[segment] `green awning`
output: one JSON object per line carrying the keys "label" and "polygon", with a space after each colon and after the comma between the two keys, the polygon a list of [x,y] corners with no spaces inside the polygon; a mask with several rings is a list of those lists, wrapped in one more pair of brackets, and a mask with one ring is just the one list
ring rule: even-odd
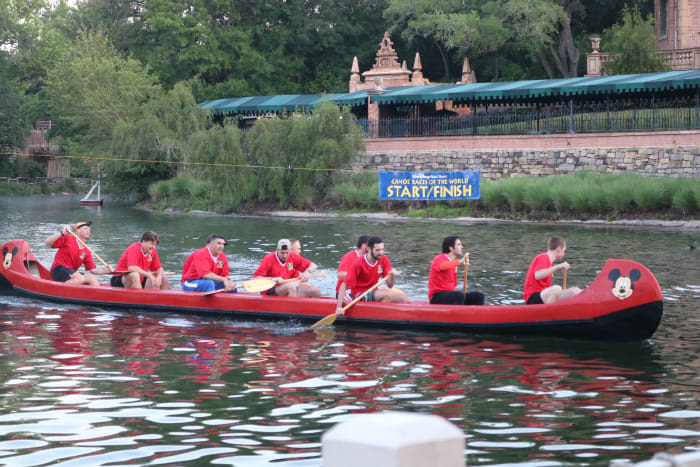
{"label": "green awning", "polygon": [[221,99],[200,103],[200,107],[212,110],[216,114],[235,114],[252,115],[272,113],[280,113],[298,111],[304,112],[320,106],[323,102],[340,97],[347,96],[347,94],[297,94],[293,95],[259,96],[225,99]]}
{"label": "green awning", "polygon": [[385,104],[416,104],[450,100],[456,103],[496,103],[525,101],[544,98],[565,98],[575,96],[654,92],[693,88],[700,88],[700,70],[691,70],[627,75],[585,77],[542,80],[464,84],[443,84],[416,86],[394,87],[387,88],[385,93],[378,95],[371,95],[365,89],[351,93],[295,95],[257,96],[214,100],[201,103],[200,107],[212,110],[215,114],[230,114],[253,115],[299,111],[307,112],[317,107],[326,101],[331,101],[339,105],[361,106],[367,104],[368,94],[372,103]]}
{"label": "green awning", "polygon": [[645,92],[700,87],[700,70],[655,73],[542,80],[535,80],[454,85],[437,85],[406,87],[394,90],[372,97],[370,102],[381,104],[400,104],[442,101],[451,100],[456,103],[465,102],[509,102],[546,97],[565,97],[583,95],[618,94],[622,93]]}

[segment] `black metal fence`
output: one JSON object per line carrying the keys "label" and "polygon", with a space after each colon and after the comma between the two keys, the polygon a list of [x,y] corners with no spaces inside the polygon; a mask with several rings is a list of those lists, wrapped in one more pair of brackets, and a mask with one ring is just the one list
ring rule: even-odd
{"label": "black metal fence", "polygon": [[470,114],[463,116],[429,116],[417,118],[389,117],[378,120],[358,119],[358,123],[363,129],[366,137],[398,137],[421,136],[471,135],[526,134],[608,132],[649,130],[700,129],[700,103],[697,94],[661,99],[653,97],[630,100],[612,100],[589,102],[573,101],[544,104],[536,104],[478,107]]}

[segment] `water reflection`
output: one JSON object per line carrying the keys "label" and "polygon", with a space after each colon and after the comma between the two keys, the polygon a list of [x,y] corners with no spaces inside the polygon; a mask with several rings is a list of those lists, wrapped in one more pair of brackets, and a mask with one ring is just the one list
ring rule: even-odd
{"label": "water reflection", "polygon": [[[585,228],[559,225],[465,224],[450,222],[388,222],[345,220],[302,220],[168,215],[138,211],[111,203],[100,211],[79,206],[73,197],[0,198],[0,214],[5,217],[1,240],[26,237],[40,261],[50,265],[54,252],[42,242],[60,223],[95,220],[91,245],[104,258],[115,260],[146,229],[155,229],[163,238],[159,249],[165,268],[178,273],[187,254],[202,245],[210,232],[220,232],[231,240],[226,250],[237,279],[249,278],[262,256],[281,237],[301,237],[306,254],[324,270],[333,272],[339,259],[362,233],[381,233],[393,264],[402,272],[397,284],[414,299],[426,300],[428,266],[443,236],[458,232],[471,252],[470,283],[486,292],[490,304],[519,302],[524,270],[550,234],[562,234],[569,240],[570,284],[585,285],[595,277],[605,258],[622,257],[642,262],[657,276],[666,298],[664,318],[652,340],[639,343],[580,342],[571,340],[398,332],[390,329],[368,331],[342,326],[316,334],[291,322],[252,322],[59,305],[13,296],[0,296],[0,380],[3,402],[0,412],[0,465],[91,465],[133,463],[321,466],[319,438],[331,425],[353,414],[395,409],[440,414],[465,431],[470,466],[506,463],[602,465],[616,458],[647,460],[658,450],[680,452],[700,442],[699,318],[698,254],[687,245],[699,243],[699,232],[673,232],[656,229]],[[335,276],[320,282],[325,296],[334,293]]]}

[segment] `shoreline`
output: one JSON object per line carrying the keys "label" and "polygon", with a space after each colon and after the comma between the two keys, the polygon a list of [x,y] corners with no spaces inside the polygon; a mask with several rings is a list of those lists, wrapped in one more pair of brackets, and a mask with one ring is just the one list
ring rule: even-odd
{"label": "shoreline", "polygon": [[491,217],[424,218],[405,217],[394,213],[377,212],[369,213],[341,214],[330,212],[291,211],[261,211],[257,214],[237,213],[224,214],[208,211],[196,210],[186,211],[169,208],[162,211],[155,211],[147,207],[140,207],[140,209],[167,214],[185,214],[199,216],[259,217],[295,218],[300,219],[359,219],[385,221],[398,221],[475,223],[500,223],[541,225],[552,224],[588,226],[635,227],[657,227],[687,231],[700,231],[700,220],[657,220],[627,219],[608,221],[600,219],[586,220],[579,220],[573,219],[549,221],[500,219]]}

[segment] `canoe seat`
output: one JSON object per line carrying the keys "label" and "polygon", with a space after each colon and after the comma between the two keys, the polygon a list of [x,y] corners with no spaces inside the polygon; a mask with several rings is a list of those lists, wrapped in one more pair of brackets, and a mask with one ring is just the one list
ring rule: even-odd
{"label": "canoe seat", "polygon": [[29,273],[35,276],[40,277],[41,277],[39,270],[38,263],[35,261],[25,261],[25,266]]}

